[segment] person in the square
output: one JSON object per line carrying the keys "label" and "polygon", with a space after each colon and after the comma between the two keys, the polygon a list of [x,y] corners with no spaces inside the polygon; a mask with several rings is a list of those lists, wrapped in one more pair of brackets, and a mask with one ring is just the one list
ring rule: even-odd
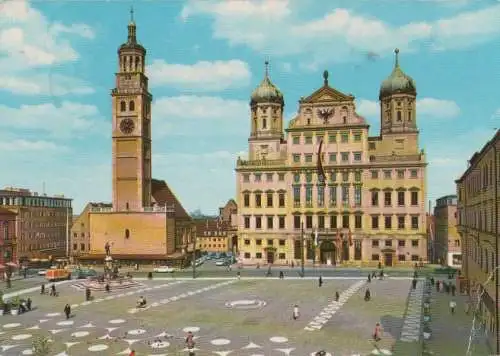
{"label": "person in the square", "polygon": [[318,286],[321,287],[322,287],[323,283],[322,276],[320,276],[318,282]]}
{"label": "person in the square", "polygon": [[293,319],[296,320],[299,318],[299,309],[298,305],[294,305],[293,312]]}
{"label": "person in the square", "polygon": [[71,314],[71,308],[69,304],[66,304],[64,308],[64,312],[66,316],[67,319],[69,319]]}
{"label": "person in the square", "polygon": [[367,287],[365,294],[364,300],[366,301],[370,301],[371,297],[371,293],[369,289]]}
{"label": "person in the square", "polygon": [[338,291],[336,291],[335,296],[335,301],[338,302],[340,298],[340,295]]}
{"label": "person in the square", "polygon": [[373,335],[374,340],[377,342],[381,340],[382,333],[382,329],[380,323],[376,323],[376,324]]}
{"label": "person in the square", "polygon": [[456,302],[453,300],[451,300],[449,304],[450,310],[450,311],[452,315],[455,314]]}

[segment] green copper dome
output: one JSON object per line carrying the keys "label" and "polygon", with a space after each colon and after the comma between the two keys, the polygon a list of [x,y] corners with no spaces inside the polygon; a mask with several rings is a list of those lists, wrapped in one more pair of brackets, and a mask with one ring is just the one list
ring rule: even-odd
{"label": "green copper dome", "polygon": [[395,65],[393,70],[389,77],[383,81],[380,88],[379,97],[381,99],[388,96],[395,94],[404,94],[417,95],[416,84],[414,80],[409,76],[403,72],[399,65],[399,49],[395,49]]}
{"label": "green copper dome", "polygon": [[284,106],[284,100],[283,95],[277,87],[270,81],[268,70],[269,63],[267,60],[265,63],[266,67],[265,76],[259,86],[252,92],[251,97],[251,105],[259,103],[278,103]]}

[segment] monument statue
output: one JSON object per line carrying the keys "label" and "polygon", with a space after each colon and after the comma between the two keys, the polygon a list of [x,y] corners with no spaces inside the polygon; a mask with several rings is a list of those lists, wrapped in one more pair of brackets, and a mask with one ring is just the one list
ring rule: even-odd
{"label": "monument statue", "polygon": [[110,246],[109,242],[106,242],[105,247],[106,256],[110,256],[111,255],[110,250]]}

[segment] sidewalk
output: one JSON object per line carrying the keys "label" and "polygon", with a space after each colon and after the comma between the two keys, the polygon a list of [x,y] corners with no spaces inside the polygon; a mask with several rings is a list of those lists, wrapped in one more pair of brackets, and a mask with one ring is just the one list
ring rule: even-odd
{"label": "sidewalk", "polygon": [[[465,312],[465,303],[469,297],[464,295],[457,295],[454,297],[446,292],[438,293],[433,286],[430,309],[431,311],[431,319],[430,326],[432,333],[431,339],[426,341],[427,349],[434,355],[438,356],[465,355],[471,330],[473,316],[472,315],[472,306],[468,316]],[[479,336],[474,340],[471,356],[482,356],[491,355],[492,353],[486,345],[483,337]],[[457,305],[454,316],[450,313],[449,303],[453,299]]]}

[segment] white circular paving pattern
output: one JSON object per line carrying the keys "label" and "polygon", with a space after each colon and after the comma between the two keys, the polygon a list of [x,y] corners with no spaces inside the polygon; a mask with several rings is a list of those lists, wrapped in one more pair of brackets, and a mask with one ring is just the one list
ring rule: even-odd
{"label": "white circular paving pattern", "polygon": [[188,326],[184,328],[183,331],[184,332],[186,333],[191,332],[193,333],[201,331],[200,330],[200,328],[196,326]]}
{"label": "white circular paving pattern", "polygon": [[88,351],[93,352],[100,352],[108,349],[109,347],[108,345],[102,344],[99,344],[91,346],[88,349]]}
{"label": "white circular paving pattern", "polygon": [[166,348],[170,346],[170,343],[165,341],[159,341],[152,343],[150,346],[154,349],[161,349]]}
{"label": "white circular paving pattern", "polygon": [[112,319],[114,320],[110,320],[109,323],[112,324],[119,324],[124,323],[127,321],[123,319]]}
{"label": "white circular paving pattern", "polygon": [[256,309],[264,307],[267,303],[266,302],[261,300],[256,299],[254,300],[243,300],[229,301],[225,303],[225,306],[229,308],[238,309]]}
{"label": "white circular paving pattern", "polygon": [[71,336],[77,338],[85,337],[89,335],[90,333],[87,331],[79,331],[72,333]]}
{"label": "white circular paving pattern", "polygon": [[141,329],[133,329],[135,330],[131,330],[127,332],[127,334],[132,335],[141,335],[147,332],[145,331],[147,330]]}
{"label": "white circular paving pattern", "polygon": [[269,339],[269,340],[274,343],[284,343],[288,342],[288,339],[286,337],[278,336],[274,336]]}
{"label": "white circular paving pattern", "polygon": [[25,340],[33,336],[30,334],[18,334],[20,335],[15,335],[10,338],[13,340],[19,341],[21,340]]}
{"label": "white circular paving pattern", "polygon": [[48,317],[54,317],[59,316],[62,314],[60,313],[57,312],[53,313],[49,313],[45,315]]}
{"label": "white circular paving pattern", "polygon": [[70,320],[64,320],[66,321],[61,321],[57,323],[57,325],[62,326],[69,326],[74,324],[74,321]]}
{"label": "white circular paving pattern", "polygon": [[11,323],[3,325],[3,328],[10,329],[8,328],[13,328],[21,326],[21,324],[19,323]]}
{"label": "white circular paving pattern", "polygon": [[221,339],[215,339],[210,341],[211,344],[215,346],[220,346],[227,345],[231,343],[231,341],[227,339],[219,338]]}

